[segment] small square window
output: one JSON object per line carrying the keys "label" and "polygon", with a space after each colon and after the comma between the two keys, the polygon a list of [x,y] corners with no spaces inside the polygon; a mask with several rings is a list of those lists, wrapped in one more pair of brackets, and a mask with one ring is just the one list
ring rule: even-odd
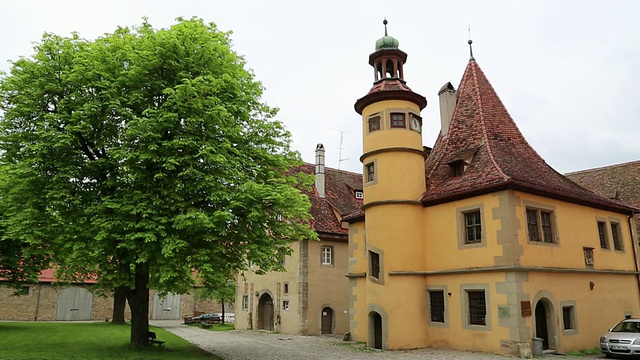
{"label": "small square window", "polygon": [[28,286],[22,286],[22,287],[19,292],[19,295],[28,295],[30,291],[30,287]]}
{"label": "small square window", "polygon": [[375,165],[373,162],[371,163],[366,164],[365,168],[366,170],[366,180],[367,182],[371,182],[375,181]]}
{"label": "small square window", "polygon": [[435,322],[444,323],[445,321],[444,313],[445,311],[444,295],[444,291],[440,290],[432,291],[428,291],[429,295],[430,315],[430,321]]}
{"label": "small square window", "polygon": [[288,311],[289,309],[289,300],[283,300],[282,304],[282,308],[283,310]]}
{"label": "small square window", "polygon": [[242,310],[248,310],[249,305],[248,296],[249,295],[243,295],[242,300]]}
{"label": "small square window", "polygon": [[458,160],[447,164],[450,166],[451,170],[451,175],[454,177],[458,177],[463,175],[467,164],[463,161],[462,160]]}
{"label": "small square window", "polygon": [[623,251],[624,249],[622,240],[621,235],[621,230],[620,225],[619,223],[611,222],[611,229],[614,248],[616,250]]}
{"label": "small square window", "polygon": [[332,252],[333,248],[330,246],[322,246],[321,253],[321,264],[324,265],[331,265],[333,264],[332,259]]}
{"label": "small square window", "polygon": [[362,191],[358,190],[356,190],[355,193],[355,198],[358,199],[363,199],[364,197],[364,195]]}
{"label": "small square window", "polygon": [[575,330],[575,310],[574,306],[563,306],[562,309],[563,322],[563,326],[564,330]]}
{"label": "small square window", "polygon": [[377,252],[369,251],[369,255],[370,265],[369,269],[370,271],[370,276],[375,277],[373,278],[379,279],[380,277],[380,256]]}
{"label": "small square window", "polygon": [[583,250],[585,262],[585,265],[592,266],[594,265],[594,254],[593,250],[595,249],[588,247],[584,247]]}
{"label": "small square window", "polygon": [[599,239],[601,248],[604,249],[609,249],[609,242],[607,236],[606,226],[606,222],[602,221],[598,221],[597,224]]}
{"label": "small square window", "polygon": [[391,127],[394,128],[406,128],[405,115],[404,113],[391,113]]}
{"label": "small square window", "polygon": [[482,239],[481,212],[480,214],[480,210],[464,213],[465,225],[465,244],[471,244],[480,243]]}
{"label": "small square window", "polygon": [[381,124],[381,119],[379,115],[371,117],[368,120],[368,131],[371,132],[376,131],[381,129],[380,122]]}

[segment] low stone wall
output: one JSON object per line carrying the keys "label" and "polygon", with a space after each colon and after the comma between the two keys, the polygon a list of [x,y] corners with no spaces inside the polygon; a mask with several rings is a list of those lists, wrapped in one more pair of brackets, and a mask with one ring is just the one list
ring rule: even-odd
{"label": "low stone wall", "polygon": [[[33,321],[56,321],[56,313],[60,294],[66,287],[53,285],[49,283],[39,283],[41,284],[24,285],[22,294],[18,296],[14,295],[15,290],[4,286],[0,286],[0,320]],[[197,289],[193,293],[181,295],[180,304],[181,318],[188,317],[203,313],[221,312],[222,308],[220,304],[213,300],[205,300],[194,297]],[[91,320],[101,321],[112,318],[113,300],[112,296],[103,297],[93,293],[91,311]],[[83,284],[75,284],[71,286],[83,288],[91,292],[91,285]],[[226,312],[233,312],[233,304],[225,304]],[[130,321],[130,311],[127,305],[125,312],[125,319]],[[150,303],[155,291],[151,290],[150,295]]]}

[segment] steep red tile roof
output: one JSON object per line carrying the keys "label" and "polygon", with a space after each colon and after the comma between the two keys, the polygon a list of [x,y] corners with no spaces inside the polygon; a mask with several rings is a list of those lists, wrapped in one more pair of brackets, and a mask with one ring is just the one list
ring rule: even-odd
{"label": "steep red tile roof", "polygon": [[[347,171],[325,167],[325,197],[320,197],[314,187],[313,193],[307,192],[311,202],[311,207],[310,212],[313,217],[312,226],[321,238],[327,238],[342,239],[346,241],[347,230],[342,228],[341,223],[343,217],[359,209],[362,204],[362,200],[355,198],[355,190],[362,191],[362,175]],[[299,169],[304,173],[312,175],[315,173],[315,164],[305,164]]]}
{"label": "steep red tile roof", "polygon": [[[426,176],[427,190],[421,201],[427,205],[445,202],[478,194],[491,192],[503,188],[509,188],[596,207],[628,213],[631,209],[602,197],[576,184],[553,170],[529,144],[521,133],[476,61],[472,59],[468,63],[457,93],[457,103],[447,135],[438,138],[434,147],[426,162]],[[453,176],[452,164],[463,162],[467,165],[462,176]]]}

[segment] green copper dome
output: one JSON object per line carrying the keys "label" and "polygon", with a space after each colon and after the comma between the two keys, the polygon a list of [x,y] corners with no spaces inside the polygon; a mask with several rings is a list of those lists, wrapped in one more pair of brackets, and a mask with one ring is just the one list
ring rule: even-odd
{"label": "green copper dome", "polygon": [[388,49],[398,49],[399,44],[398,40],[391,36],[384,36],[376,41],[375,50]]}
{"label": "green copper dome", "polygon": [[386,17],[383,22],[385,28],[385,32],[384,37],[380,38],[376,42],[375,50],[377,51],[383,49],[398,49],[399,43],[399,41],[393,37],[388,35],[387,28],[388,20],[387,22]]}

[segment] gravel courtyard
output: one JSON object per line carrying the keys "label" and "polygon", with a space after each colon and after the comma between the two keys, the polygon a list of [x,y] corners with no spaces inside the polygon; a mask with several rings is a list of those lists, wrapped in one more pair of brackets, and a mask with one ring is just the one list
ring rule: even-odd
{"label": "gravel courtyard", "polygon": [[[306,336],[283,334],[259,331],[242,331],[238,330],[217,332],[180,324],[180,321],[152,321],[153,325],[160,326],[205,350],[225,360],[279,360],[344,359],[348,360],[371,359],[441,359],[470,360],[507,359],[518,359],[514,356],[505,356],[472,352],[449,350],[424,349],[404,351],[381,351],[365,348],[360,344],[352,342],[343,342],[341,337],[329,336]],[[546,355],[546,359],[569,360],[597,359],[605,356],[578,357],[574,356]]]}

